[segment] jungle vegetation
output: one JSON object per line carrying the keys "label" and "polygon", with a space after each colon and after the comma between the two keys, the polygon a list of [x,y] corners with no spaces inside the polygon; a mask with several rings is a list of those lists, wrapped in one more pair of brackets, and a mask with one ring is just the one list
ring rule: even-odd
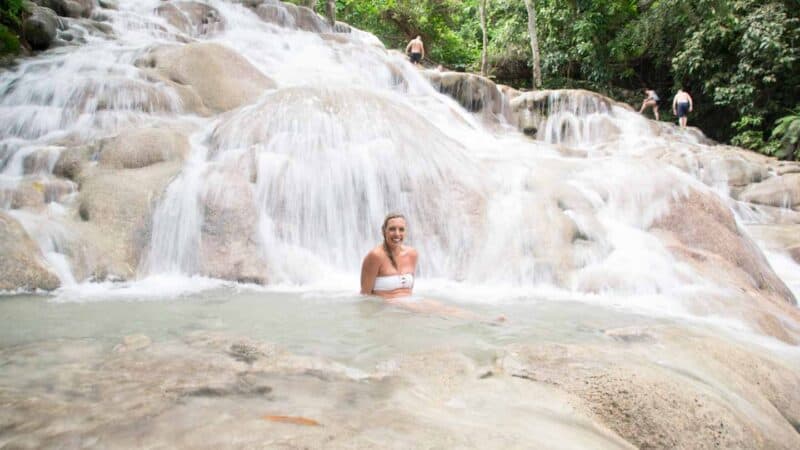
{"label": "jungle vegetation", "polygon": [[714,139],[788,159],[800,159],[797,142],[800,138],[800,0],[337,0],[337,19],[376,34],[388,48],[403,49],[408,40],[419,33],[425,41],[430,65],[442,64],[449,69],[480,73],[483,39],[481,24],[481,2],[485,2],[487,72],[496,82],[520,88],[531,88],[533,60],[526,3],[531,2],[535,11],[543,88],[588,88],[638,107],[645,86],[656,90],[662,98],[662,120],[672,120],[670,102],[680,85],[690,92],[697,106],[689,121]]}

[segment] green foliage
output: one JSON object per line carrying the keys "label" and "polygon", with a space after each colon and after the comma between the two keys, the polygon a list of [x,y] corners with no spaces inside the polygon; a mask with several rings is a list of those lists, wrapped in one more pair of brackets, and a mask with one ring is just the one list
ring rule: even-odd
{"label": "green foliage", "polygon": [[21,17],[23,13],[23,0],[0,0],[0,24],[2,24],[15,29],[18,29],[21,24]]}
{"label": "green foliage", "polygon": [[698,25],[690,28],[689,38],[672,60],[675,80],[697,80],[703,96],[707,97],[719,111],[730,111],[734,113],[732,143],[768,153],[772,150],[766,139],[769,124],[795,102],[800,89],[800,51],[797,44],[800,40],[800,20],[789,15],[786,6],[778,1],[766,2],[759,0],[739,0],[730,3],[728,7],[710,14]]}
{"label": "green foliage", "polygon": [[20,42],[18,37],[18,33],[21,26],[22,16],[24,12],[22,0],[0,0],[0,55],[11,54],[16,54],[20,48]]}
{"label": "green foliage", "polygon": [[18,38],[15,33],[14,33],[5,26],[0,23],[0,55],[10,54],[14,54],[18,52],[20,48],[20,43]]}
{"label": "green foliage", "polygon": [[480,51],[480,28],[477,18],[477,4],[475,0],[339,0],[337,7],[338,17],[356,27],[372,32],[382,40],[387,47],[403,50],[409,40],[417,35],[421,35],[426,48],[426,58],[455,68],[473,68],[479,63]]}
{"label": "green foliage", "polygon": [[770,148],[774,150],[774,155],[782,159],[800,160],[800,106],[795,108],[794,112],[789,115],[780,118],[776,121],[774,130],[772,131],[769,144]]}

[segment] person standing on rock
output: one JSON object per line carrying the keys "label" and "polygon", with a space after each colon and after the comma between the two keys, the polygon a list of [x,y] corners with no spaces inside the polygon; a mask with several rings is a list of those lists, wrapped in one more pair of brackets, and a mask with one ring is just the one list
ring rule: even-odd
{"label": "person standing on rock", "polygon": [[646,108],[652,107],[655,119],[655,120],[659,120],[659,106],[660,98],[654,90],[650,89],[645,89],[645,99],[644,99],[639,112],[643,113]]}
{"label": "person standing on rock", "polygon": [[424,45],[419,34],[416,37],[409,42],[407,46],[405,51],[409,54],[409,59],[413,64],[418,65],[422,59],[425,55]]}
{"label": "person standing on rock", "polygon": [[685,128],[687,125],[687,117],[688,113],[693,111],[693,99],[682,87],[675,96],[673,100],[673,112],[679,119],[679,124],[681,128]]}

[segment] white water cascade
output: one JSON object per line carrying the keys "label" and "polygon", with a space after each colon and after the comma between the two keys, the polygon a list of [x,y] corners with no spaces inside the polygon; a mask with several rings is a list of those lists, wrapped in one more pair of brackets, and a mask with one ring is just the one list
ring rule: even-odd
{"label": "white water cascade", "polygon": [[[589,92],[575,91],[512,95],[502,100],[501,115],[472,114],[437,89],[399,53],[388,51],[371,35],[340,25],[334,31],[307,10],[269,2],[250,8],[239,2],[208,1],[175,17],[161,1],[126,2],[95,15],[112,29],[103,31],[72,18],[69,26],[81,31],[81,45],[56,48],[0,74],[0,147],[3,208],[13,213],[38,243],[63,285],[109,279],[139,279],[170,274],[340,291],[355,291],[363,253],[381,240],[379,225],[387,211],[404,211],[410,223],[410,243],[420,251],[419,288],[424,293],[467,301],[486,301],[552,295],[614,303],[659,314],[748,315],[726,281],[680,255],[660,220],[694,193],[716,199],[736,213],[739,224],[775,223],[776,210],[732,199],[727,162],[708,163],[716,148],[698,133],[647,120],[629,108]],[[764,261],[756,270],[786,299],[793,297]],[[790,263],[781,274],[800,270]],[[780,214],[795,214],[785,206]]]}
{"label": "white water cascade", "polygon": [[[77,0],[64,3],[92,6],[89,18],[63,18],[54,46],[0,70],[0,402],[0,448],[609,448],[800,448],[800,406],[800,264],[800,166],[709,141],[696,129],[650,120],[625,105],[591,92],[570,90],[520,92],[474,75],[419,69],[371,35],[338,22],[334,28],[311,10],[273,0]],[[381,240],[380,223],[389,211],[402,211],[409,221],[408,241],[420,254],[413,298],[391,303],[358,294],[361,258]]]}

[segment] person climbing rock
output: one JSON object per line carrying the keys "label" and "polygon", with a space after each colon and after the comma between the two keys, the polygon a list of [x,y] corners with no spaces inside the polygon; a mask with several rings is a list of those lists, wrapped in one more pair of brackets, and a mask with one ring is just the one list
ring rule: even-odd
{"label": "person climbing rock", "polygon": [[646,108],[652,107],[653,112],[654,114],[655,120],[659,120],[659,106],[660,98],[654,90],[650,89],[645,89],[645,98],[643,101],[639,112],[643,113]]}
{"label": "person climbing rock", "polygon": [[425,55],[424,45],[419,34],[416,37],[409,42],[407,46],[405,51],[409,54],[409,59],[413,64],[418,65],[422,59]]}

